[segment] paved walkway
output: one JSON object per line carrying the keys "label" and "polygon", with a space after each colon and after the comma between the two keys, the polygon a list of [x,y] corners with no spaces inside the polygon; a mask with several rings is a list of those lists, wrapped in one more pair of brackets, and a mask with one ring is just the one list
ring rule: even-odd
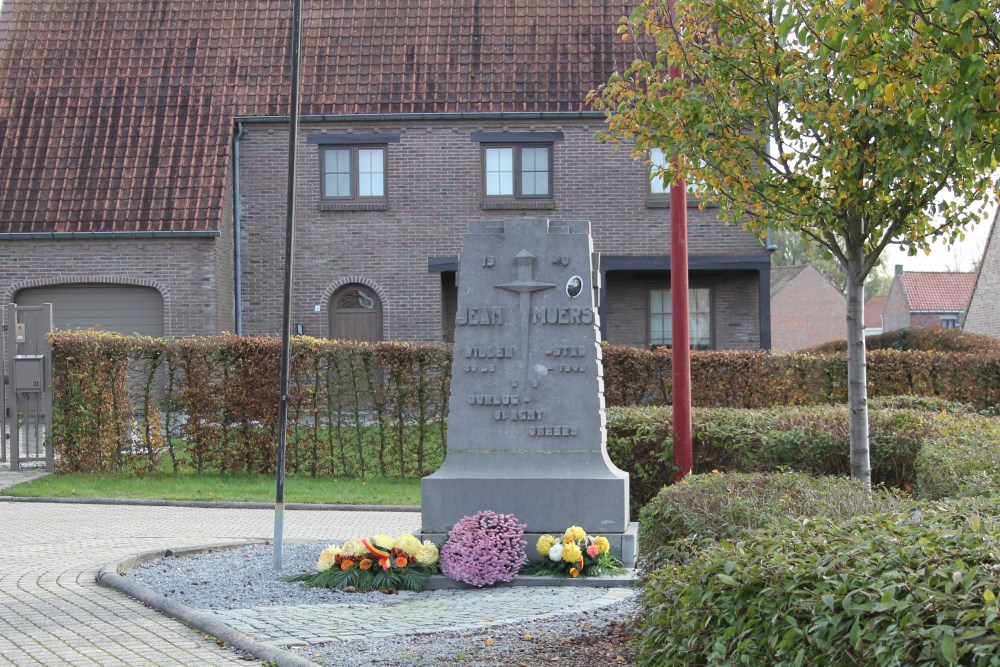
{"label": "paved walkway", "polygon": [[[95,578],[102,565],[140,552],[201,544],[273,537],[273,511],[258,510],[36,503],[0,501],[0,662],[0,666],[90,666],[113,667],[248,665],[247,661],[196,632],[112,590],[98,586]],[[418,529],[420,515],[412,513],[315,511],[285,511],[285,539],[328,540],[382,532],[394,534]]]}
{"label": "paved walkway", "polygon": [[[25,666],[90,665],[135,667],[155,665],[244,665],[252,664],[187,627],[95,582],[100,566],[144,551],[273,537],[273,510],[32,503],[0,501],[0,626],[0,665]],[[411,619],[383,629],[382,634],[429,632],[455,627],[470,628],[555,614],[568,607],[582,608],[578,588],[549,588],[543,597],[537,589],[498,589],[482,591],[438,591],[415,595],[401,594],[395,604],[407,605],[407,613],[388,615],[397,619]],[[386,614],[360,605],[323,605],[214,612],[218,619],[262,643],[278,647],[352,639],[343,635],[344,619],[352,619],[351,625],[373,627],[357,621],[359,614]],[[420,524],[418,512],[385,512],[285,510],[285,539],[338,541],[363,534],[415,532]],[[586,604],[597,608],[631,595],[627,589],[592,589]]]}

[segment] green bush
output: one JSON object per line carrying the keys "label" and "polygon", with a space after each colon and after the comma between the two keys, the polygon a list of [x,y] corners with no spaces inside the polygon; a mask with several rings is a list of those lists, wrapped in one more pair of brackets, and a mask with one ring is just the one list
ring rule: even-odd
{"label": "green bush", "polygon": [[919,496],[934,499],[949,497],[984,496],[1000,495],[1000,418],[972,415],[961,415],[942,422],[936,430],[933,437],[919,452],[915,460],[916,476],[915,491]]}
{"label": "green bush", "polygon": [[887,512],[843,521],[826,518],[792,521],[747,534],[742,540],[720,542],[682,562],[667,564],[650,576],[641,599],[646,614],[639,620],[637,665],[663,667],[686,665],[821,665],[825,667],[857,666],[1000,665],[1000,605],[1000,551],[996,548],[1000,526],[1000,499],[966,499],[932,504],[906,504]]}
{"label": "green bush", "polygon": [[[844,406],[792,406],[755,410],[725,409],[694,409],[693,414],[694,473],[707,473],[713,470],[728,472],[760,472],[787,469],[815,475],[849,475],[850,449],[848,409]],[[607,424],[609,456],[616,465],[630,473],[631,502],[634,514],[673,479],[672,413],[669,408],[609,408]],[[905,409],[873,409],[869,416],[872,475],[876,484],[903,489],[912,489],[916,480],[914,462],[919,452],[935,433],[952,433],[951,424],[978,420],[987,421],[985,417]],[[972,432],[968,437],[983,447],[998,446]]]}
{"label": "green bush", "polygon": [[813,516],[844,519],[893,507],[900,502],[899,496],[881,489],[874,489],[844,477],[813,477],[799,473],[770,473],[689,475],[678,484],[665,487],[641,510],[639,535],[641,566],[648,571],[665,561],[682,559],[701,542],[740,538],[749,531],[777,523],[781,520]]}

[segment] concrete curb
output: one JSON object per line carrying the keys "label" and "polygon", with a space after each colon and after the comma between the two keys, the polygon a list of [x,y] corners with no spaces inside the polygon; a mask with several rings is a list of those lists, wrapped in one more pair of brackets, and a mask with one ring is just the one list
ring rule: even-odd
{"label": "concrete curb", "polygon": [[[183,501],[144,499],[82,498],[16,497],[0,495],[0,502],[59,503],[74,504],[121,505],[236,509],[274,509],[274,503],[209,501]],[[324,504],[301,503],[285,503],[285,510],[348,511],[421,512],[421,506],[377,505]]]}
{"label": "concrete curb", "polygon": [[272,661],[278,667],[322,667],[316,663],[285,650],[262,644],[243,633],[230,627],[213,616],[194,609],[166,597],[161,596],[129,579],[122,576],[123,571],[141,564],[169,556],[181,556],[257,544],[268,544],[268,540],[245,540],[239,542],[209,545],[201,545],[177,549],[158,550],[132,555],[120,561],[106,564],[97,575],[96,580],[99,585],[116,590],[167,616],[177,620],[205,634],[215,637],[229,645],[264,661]]}
{"label": "concrete curb", "polygon": [[432,575],[425,588],[426,591],[439,590],[487,590],[491,588],[538,587],[544,586],[555,587],[626,588],[635,588],[641,585],[642,580],[634,570],[627,570],[619,575],[611,575],[574,578],[549,575],[520,575],[515,577],[513,581],[497,583],[487,587],[476,587],[452,579],[442,574]]}

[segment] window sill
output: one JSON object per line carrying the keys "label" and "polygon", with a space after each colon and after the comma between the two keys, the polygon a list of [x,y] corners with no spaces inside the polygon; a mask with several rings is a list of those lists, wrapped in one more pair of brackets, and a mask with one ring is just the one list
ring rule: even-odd
{"label": "window sill", "polygon": [[485,210],[514,210],[519,209],[542,210],[550,210],[555,209],[554,201],[550,199],[520,199],[500,200],[484,199],[481,203],[481,208]]}
{"label": "window sill", "polygon": [[[671,207],[669,195],[665,196],[650,196],[645,199],[645,208],[662,209],[668,209]],[[688,195],[687,200],[687,208],[698,208],[700,204],[700,200],[696,197]],[[709,209],[718,208],[718,204],[710,202],[705,204],[704,208]]]}
{"label": "window sill", "polygon": [[324,201],[319,204],[319,210],[324,212],[337,211],[384,211],[389,209],[389,205],[387,201],[374,201],[370,202],[352,201]]}

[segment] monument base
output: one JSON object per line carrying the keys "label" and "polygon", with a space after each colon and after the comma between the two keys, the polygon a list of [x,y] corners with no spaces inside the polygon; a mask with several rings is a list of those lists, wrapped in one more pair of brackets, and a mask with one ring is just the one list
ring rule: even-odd
{"label": "monument base", "polygon": [[[636,561],[638,546],[637,536],[638,532],[638,523],[632,522],[627,525],[625,531],[618,533],[593,531],[593,535],[602,535],[609,540],[611,554],[620,561],[626,570],[634,570]],[[526,532],[524,538],[527,544],[526,549],[526,554],[530,560],[537,561],[541,559],[535,548],[538,538],[544,534],[550,534],[561,535],[566,529],[548,532]],[[447,533],[435,533],[421,532],[421,540],[430,540],[440,547],[447,538]],[[590,582],[578,584],[595,586],[602,585],[591,581],[592,577],[578,580],[568,580],[572,582]],[[621,580],[631,582],[635,574],[631,574]],[[552,585],[544,583],[521,583],[520,585]]]}

